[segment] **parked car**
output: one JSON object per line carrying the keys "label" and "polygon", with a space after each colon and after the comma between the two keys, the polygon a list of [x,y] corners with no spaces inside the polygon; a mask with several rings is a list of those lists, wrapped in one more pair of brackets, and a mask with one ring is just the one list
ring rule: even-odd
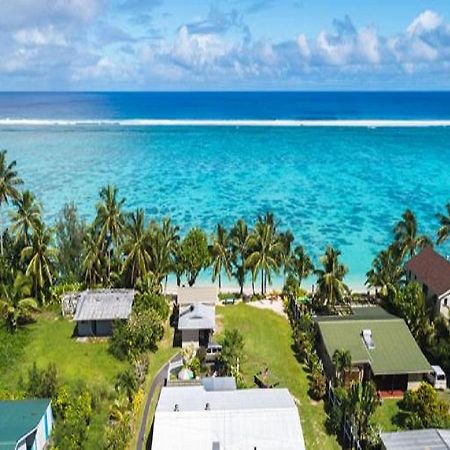
{"label": "parked car", "polygon": [[205,358],[207,362],[211,362],[216,360],[218,355],[220,354],[222,347],[220,344],[216,344],[212,343],[213,344],[209,344],[206,350],[206,358]]}
{"label": "parked car", "polygon": [[430,383],[435,389],[444,390],[447,388],[447,384],[446,375],[442,368],[440,366],[434,365],[430,367],[432,369],[431,373],[427,375],[428,380]]}

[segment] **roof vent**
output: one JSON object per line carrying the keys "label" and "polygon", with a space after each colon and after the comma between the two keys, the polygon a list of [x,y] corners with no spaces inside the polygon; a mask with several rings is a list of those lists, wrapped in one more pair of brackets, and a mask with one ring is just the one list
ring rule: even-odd
{"label": "roof vent", "polygon": [[210,410],[210,405],[208,401],[205,406],[205,410],[208,411]]}
{"label": "roof vent", "polygon": [[175,404],[174,408],[174,412],[178,412],[179,410],[179,405],[177,404]]}
{"label": "roof vent", "polygon": [[366,329],[362,330],[362,336],[365,344],[368,349],[371,350],[375,349],[375,345],[374,341],[372,337],[372,331],[369,329]]}

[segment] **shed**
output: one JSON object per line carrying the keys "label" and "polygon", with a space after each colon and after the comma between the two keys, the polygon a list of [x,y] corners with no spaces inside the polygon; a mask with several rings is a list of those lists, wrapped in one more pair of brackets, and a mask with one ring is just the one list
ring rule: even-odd
{"label": "shed", "polygon": [[381,433],[381,444],[382,450],[401,450],[405,449],[412,450],[450,450],[450,430],[430,429],[422,429],[420,430],[416,430],[393,432],[389,432]]}
{"label": "shed", "polygon": [[192,344],[196,347],[201,346],[205,347],[210,343],[210,339],[215,329],[215,306],[200,304],[191,304],[191,305],[183,307],[179,310],[178,328],[181,332],[182,344],[184,346]]}
{"label": "shed", "polygon": [[152,450],[176,449],[197,450],[253,449],[264,450],[304,450],[305,447],[298,409],[292,397],[287,389],[249,389],[218,391],[206,391],[203,386],[185,386],[181,387],[163,387],[155,414]]}
{"label": "shed", "polygon": [[113,289],[109,290],[89,290],[80,293],[74,318],[77,323],[77,332],[78,336],[108,336],[112,334],[113,328],[113,322],[119,320],[127,320],[131,314],[135,291],[126,289]]}
{"label": "shed", "polygon": [[22,400],[0,401],[0,450],[42,450],[47,446],[53,425],[53,417],[51,407],[51,403],[49,399],[35,399],[31,400]]}

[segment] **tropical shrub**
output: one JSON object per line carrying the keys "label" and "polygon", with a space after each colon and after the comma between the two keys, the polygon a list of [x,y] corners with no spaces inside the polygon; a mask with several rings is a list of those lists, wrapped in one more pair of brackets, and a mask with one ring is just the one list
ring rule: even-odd
{"label": "tropical shrub", "polygon": [[410,413],[405,420],[405,426],[410,429],[423,428],[448,428],[450,425],[450,418],[447,403],[439,398],[437,393],[433,387],[427,383],[422,383],[417,391],[407,391],[404,395],[401,407]]}
{"label": "tropical shrub", "polygon": [[218,359],[220,364],[222,375],[232,375],[235,373],[239,373],[238,367],[244,355],[244,339],[241,333],[236,329],[226,329],[221,343],[222,347],[221,352]]}
{"label": "tropical shrub", "polygon": [[56,418],[56,426],[53,435],[53,439],[55,448],[63,450],[76,450],[81,448],[86,435],[92,412],[92,400],[90,392],[86,389],[80,386],[74,387],[63,386],[59,390],[57,395],[53,402],[53,407]]}
{"label": "tropical shrub", "polygon": [[164,332],[164,328],[159,317],[152,309],[146,311],[142,311],[139,315],[132,314],[128,322],[115,324],[112,337],[110,341],[110,350],[113,355],[122,360],[128,357],[133,361],[147,351],[156,351],[158,342],[162,337]]}
{"label": "tropical shrub", "polygon": [[39,369],[34,361],[32,366],[28,371],[27,381],[25,383],[24,390],[29,398],[51,398],[55,397],[58,389],[58,379],[56,366],[50,362],[46,369]]}
{"label": "tropical shrub", "polygon": [[137,295],[135,301],[133,305],[134,311],[138,314],[150,310],[155,312],[161,319],[163,321],[167,320],[170,312],[170,307],[166,297],[152,293],[148,292],[144,292]]}
{"label": "tropical shrub", "polygon": [[316,368],[311,372],[310,389],[310,394],[313,399],[317,400],[321,400],[325,396],[326,392],[326,376],[320,368]]}

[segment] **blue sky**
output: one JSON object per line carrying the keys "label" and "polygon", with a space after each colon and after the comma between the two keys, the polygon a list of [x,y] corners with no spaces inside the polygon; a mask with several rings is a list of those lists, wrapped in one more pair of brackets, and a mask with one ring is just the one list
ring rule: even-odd
{"label": "blue sky", "polygon": [[334,90],[416,89],[421,90],[450,89],[450,0],[226,0],[13,0],[2,5],[0,15],[0,90],[251,90],[265,89]]}

